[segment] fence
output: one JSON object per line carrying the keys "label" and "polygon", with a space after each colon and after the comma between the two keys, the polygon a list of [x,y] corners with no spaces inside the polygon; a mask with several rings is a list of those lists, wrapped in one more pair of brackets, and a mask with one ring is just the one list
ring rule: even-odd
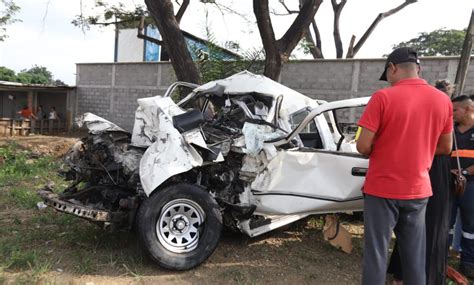
{"label": "fence", "polygon": [[26,120],[7,118],[0,118],[0,135],[7,136],[15,136],[28,135],[32,133],[39,134],[49,134],[49,135],[67,131],[67,124],[65,120],[51,120],[47,119],[41,120],[32,120],[24,119]]}

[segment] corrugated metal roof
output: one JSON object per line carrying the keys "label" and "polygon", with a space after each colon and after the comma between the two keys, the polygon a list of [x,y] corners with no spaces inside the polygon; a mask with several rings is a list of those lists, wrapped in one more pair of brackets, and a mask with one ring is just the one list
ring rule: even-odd
{"label": "corrugated metal roof", "polygon": [[9,90],[16,89],[33,90],[31,89],[38,90],[45,90],[43,89],[52,90],[70,90],[75,89],[75,86],[62,85],[60,86],[41,84],[28,84],[16,82],[2,81],[0,81],[0,89],[7,89]]}

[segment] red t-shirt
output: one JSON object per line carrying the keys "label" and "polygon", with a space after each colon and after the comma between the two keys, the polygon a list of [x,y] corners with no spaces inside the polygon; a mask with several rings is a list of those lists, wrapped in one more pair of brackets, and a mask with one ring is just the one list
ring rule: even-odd
{"label": "red t-shirt", "polygon": [[375,133],[374,143],[369,159],[369,167],[363,191],[367,194],[383,198],[396,199],[416,199],[430,197],[432,193],[429,175],[429,171],[440,135],[450,133],[453,128],[453,114],[452,105],[448,96],[442,92],[428,85],[425,80],[412,78],[399,81],[394,86],[376,91],[372,96],[358,124],[363,127]]}
{"label": "red t-shirt", "polygon": [[31,117],[32,113],[33,112],[29,109],[22,109],[21,112],[21,116],[26,119],[29,119]]}

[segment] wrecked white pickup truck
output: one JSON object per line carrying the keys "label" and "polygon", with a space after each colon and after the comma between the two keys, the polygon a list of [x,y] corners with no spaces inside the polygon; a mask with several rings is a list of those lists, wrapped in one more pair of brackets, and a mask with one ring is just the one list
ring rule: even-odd
{"label": "wrecked white pickup truck", "polygon": [[[338,122],[338,114],[346,114],[353,119],[368,102],[368,98],[358,98],[332,102],[314,100],[269,79],[246,71],[224,79],[197,86],[187,83],[174,83],[163,96],[139,99],[132,135],[113,123],[89,113],[84,114],[79,122],[89,128],[89,135],[76,143],[65,157],[65,162],[71,169],[63,174],[74,182],[62,194],[56,194],[46,188],[39,193],[47,204],[58,211],[75,215],[112,229],[135,228],[142,243],[153,259],[163,267],[182,270],[197,266],[210,256],[218,244],[223,226],[242,232],[252,237],[260,235],[313,214],[361,211],[363,206],[361,189],[369,160],[356,153],[353,143]],[[170,95],[180,86],[192,87],[193,91],[178,103],[174,103]]]}

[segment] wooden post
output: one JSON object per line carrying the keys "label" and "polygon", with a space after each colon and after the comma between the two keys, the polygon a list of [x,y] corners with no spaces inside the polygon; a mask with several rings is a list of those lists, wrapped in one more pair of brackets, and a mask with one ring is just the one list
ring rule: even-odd
{"label": "wooden post", "polygon": [[468,70],[469,66],[472,49],[473,45],[474,29],[474,23],[473,25],[474,17],[474,9],[472,9],[470,21],[467,29],[462,51],[457,71],[455,80],[456,88],[454,95],[454,97],[461,95],[463,91]]}
{"label": "wooden post", "polygon": [[10,136],[13,136],[14,132],[14,119],[12,118],[10,122]]}
{"label": "wooden post", "polygon": [[48,125],[49,129],[48,134],[51,135],[52,135],[53,131],[54,120],[50,119],[49,118]]}

